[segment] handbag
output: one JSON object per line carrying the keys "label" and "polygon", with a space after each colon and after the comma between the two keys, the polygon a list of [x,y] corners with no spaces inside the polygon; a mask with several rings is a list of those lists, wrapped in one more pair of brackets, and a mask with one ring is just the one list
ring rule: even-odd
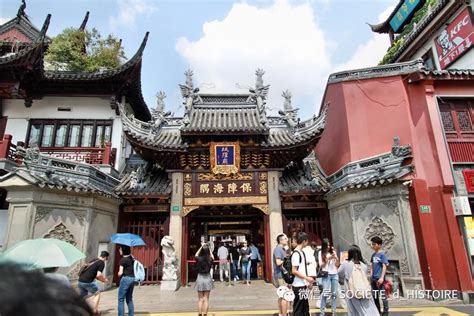
{"label": "handbag", "polygon": [[328,271],[324,271],[321,269],[318,271],[317,278],[324,278],[328,277]]}

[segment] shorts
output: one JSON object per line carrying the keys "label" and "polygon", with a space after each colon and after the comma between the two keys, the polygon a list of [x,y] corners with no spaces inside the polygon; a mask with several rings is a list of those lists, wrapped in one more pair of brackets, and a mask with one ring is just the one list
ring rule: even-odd
{"label": "shorts", "polygon": [[225,271],[229,270],[228,269],[228,263],[226,262],[220,262],[219,265],[219,269]]}
{"label": "shorts", "polygon": [[90,293],[93,295],[95,295],[99,293],[100,291],[98,287],[97,283],[95,280],[89,283],[81,282],[79,280],[78,285],[78,287],[80,291],[80,295],[81,297],[85,297]]}

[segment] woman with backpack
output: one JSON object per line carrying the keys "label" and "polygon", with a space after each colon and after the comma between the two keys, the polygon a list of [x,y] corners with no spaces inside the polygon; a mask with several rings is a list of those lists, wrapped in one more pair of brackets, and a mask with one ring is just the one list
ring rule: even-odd
{"label": "woman with backpack", "polygon": [[371,296],[371,287],[367,277],[368,268],[362,256],[360,248],[356,245],[352,245],[348,251],[348,260],[342,263],[338,271],[339,279],[344,285],[345,297],[347,304],[348,314],[352,316],[377,316],[379,313]]}
{"label": "woman with backpack", "polygon": [[322,246],[321,250],[318,255],[318,261],[320,270],[317,276],[322,278],[323,289],[323,293],[321,295],[320,307],[320,311],[321,315],[324,315],[327,301],[327,298],[330,294],[332,297],[332,313],[335,314],[337,305],[338,279],[338,274],[339,260],[336,253],[335,249],[330,244],[329,239],[324,238],[322,242]]}
{"label": "woman with backpack", "polygon": [[128,315],[133,316],[134,314],[133,293],[135,281],[134,266],[134,259],[131,255],[131,250],[129,246],[124,245],[120,245],[119,252],[122,257],[119,262],[119,268],[118,275],[120,279],[118,294],[118,316],[124,316],[124,301],[126,301],[128,308]]}
{"label": "woman with backpack", "polygon": [[198,310],[199,316],[206,316],[208,311],[210,291],[214,288],[212,278],[210,273],[214,257],[212,253],[209,249],[208,243],[203,243],[196,253],[195,256],[196,263],[198,274],[197,279],[195,284],[195,288],[198,292]]}

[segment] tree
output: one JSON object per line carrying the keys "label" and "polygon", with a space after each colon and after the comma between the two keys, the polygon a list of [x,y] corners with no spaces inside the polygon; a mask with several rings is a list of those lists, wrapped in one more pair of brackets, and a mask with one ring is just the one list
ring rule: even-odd
{"label": "tree", "polygon": [[109,34],[106,38],[102,38],[101,34],[94,28],[90,31],[73,28],[66,28],[63,32],[56,36],[49,45],[48,49],[45,56],[46,68],[53,70],[78,71],[94,72],[104,68],[109,69],[114,68],[120,65],[121,61],[125,56],[121,43],[118,39]]}

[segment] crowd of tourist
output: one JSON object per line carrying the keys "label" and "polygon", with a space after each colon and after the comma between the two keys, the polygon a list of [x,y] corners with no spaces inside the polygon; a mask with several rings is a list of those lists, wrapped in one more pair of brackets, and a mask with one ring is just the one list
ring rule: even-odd
{"label": "crowd of tourist", "polygon": [[[342,291],[349,315],[366,316],[388,315],[389,309],[386,288],[386,273],[388,265],[388,260],[382,248],[383,240],[378,237],[371,238],[371,244],[374,251],[369,262],[364,259],[360,248],[356,245],[352,245],[347,252],[347,258],[341,261],[336,250],[327,238],[322,240],[321,247],[317,247],[314,242],[310,245],[307,233],[300,232],[291,236],[291,240],[283,233],[277,236],[277,245],[273,252],[274,273],[275,284],[283,294],[287,290],[293,291],[293,296],[280,295],[278,299],[279,316],[287,316],[290,308],[293,316],[310,316],[309,300],[315,292],[319,295],[320,314],[325,316],[328,299],[331,299],[331,315],[336,313],[338,294]],[[308,269],[314,262],[316,269]],[[383,310],[380,309],[380,299],[383,303]]]}

